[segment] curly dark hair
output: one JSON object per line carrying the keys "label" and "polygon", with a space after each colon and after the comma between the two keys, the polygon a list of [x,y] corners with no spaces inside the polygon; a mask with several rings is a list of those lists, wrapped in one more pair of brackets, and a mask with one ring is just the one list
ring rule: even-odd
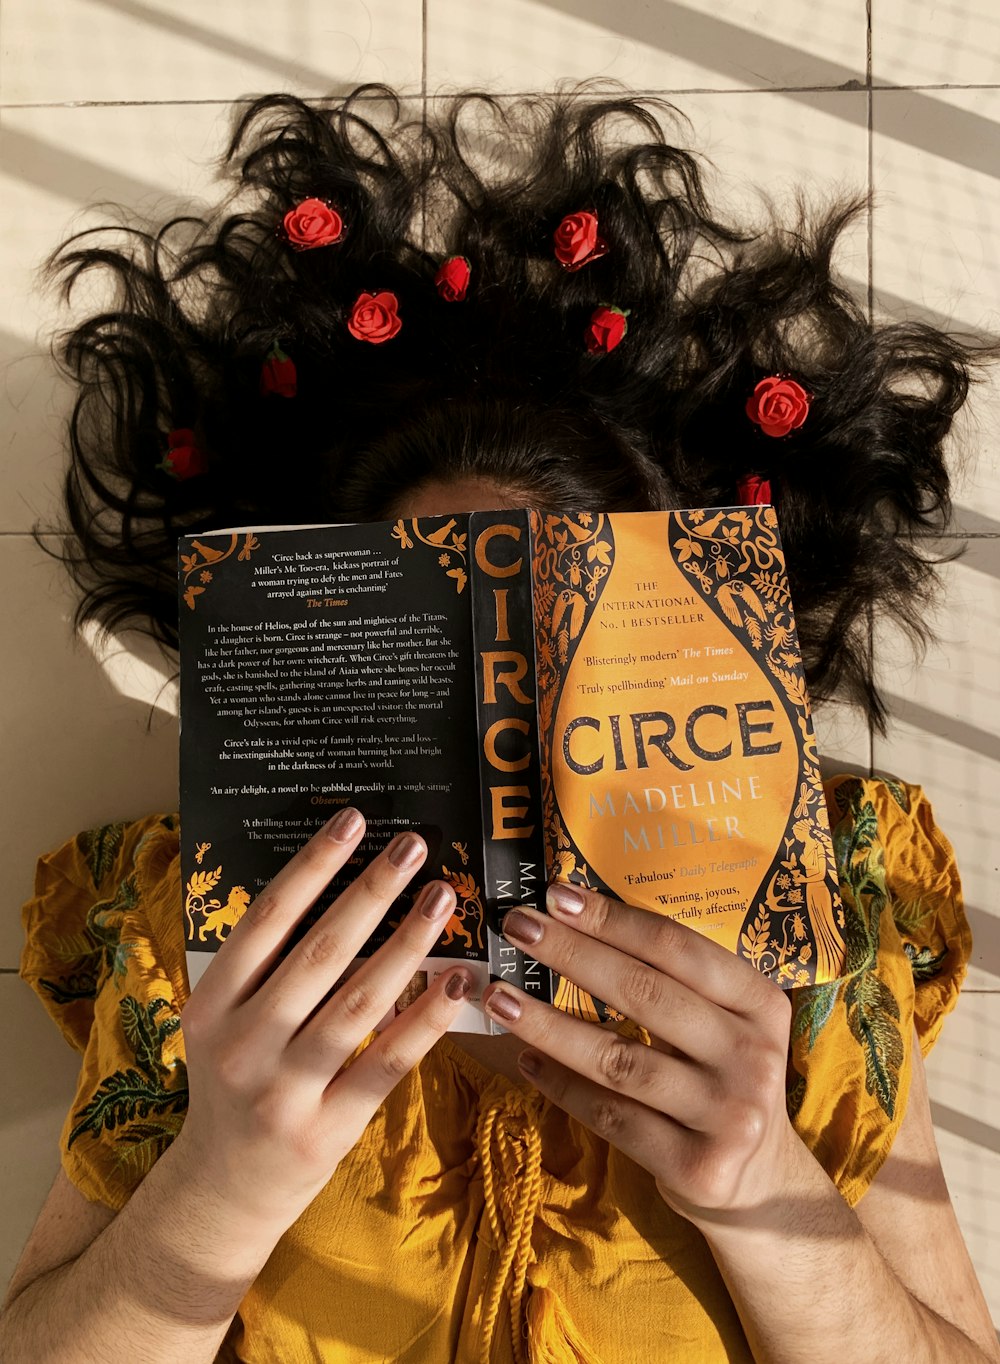
{"label": "curly dark hair", "polygon": [[[211,218],[179,217],[151,230],[128,224],[76,233],[45,264],[67,301],[82,274],[109,271],[116,290],[110,306],[58,337],[55,356],[77,384],[65,494],[69,533],[61,556],[81,592],[74,625],[138,626],[172,650],[177,644],[176,537],[232,525],[378,520],[405,510],[407,494],[430,482],[479,477],[536,506],[614,510],[732,504],[739,478],[753,471],[769,477],[779,515],[809,688],[815,702],[835,696],[861,704],[877,726],[885,715],[873,675],[871,624],[875,609],[887,611],[921,643],[938,564],[922,535],[944,529],[951,509],[943,443],[985,351],[919,322],[876,326],[830,271],[840,233],[867,205],[856,197],[811,213],[800,199],[785,227],[774,207],[764,230],[751,232],[715,216],[695,156],[668,143],[663,128],[681,117],[665,100],[599,93],[588,82],[553,94],[505,101],[479,91],[452,96],[427,120],[404,118],[402,99],[385,85],[361,85],[344,98],[310,102],[278,93],[236,108],[234,132],[220,165],[235,187]],[[806,425],[785,438],[771,440],[746,418],[745,402],[758,380],[790,373],[814,396]],[[329,200],[343,216],[347,233],[334,248],[293,251],[279,229],[287,209],[310,196]],[[553,258],[553,231],[567,212],[594,210],[609,252],[573,273]],[[385,345],[359,344],[345,326],[357,295],[387,288],[400,298],[401,333]],[[193,427],[209,464],[203,475],[178,481],[162,468],[168,431]],[[604,302],[629,310],[627,338],[609,354],[590,354],[582,339],[593,309]],[[295,400],[261,395],[261,362],[276,342],[293,357],[299,376]],[[472,262],[467,300],[447,303],[433,283],[443,255],[457,253]],[[468,109],[498,121],[492,157],[471,156],[463,118]],[[518,149],[523,164],[513,168],[497,150]]]}

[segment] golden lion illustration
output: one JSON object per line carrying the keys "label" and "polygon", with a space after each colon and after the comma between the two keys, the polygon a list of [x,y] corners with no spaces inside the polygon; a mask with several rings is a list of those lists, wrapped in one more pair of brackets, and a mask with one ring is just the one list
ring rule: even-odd
{"label": "golden lion illustration", "polygon": [[214,932],[220,944],[226,939],[223,929],[231,930],[243,915],[252,899],[243,886],[236,886],[231,889],[227,902],[223,906],[213,901],[203,911],[204,917],[199,929],[198,940],[204,943],[207,933]]}

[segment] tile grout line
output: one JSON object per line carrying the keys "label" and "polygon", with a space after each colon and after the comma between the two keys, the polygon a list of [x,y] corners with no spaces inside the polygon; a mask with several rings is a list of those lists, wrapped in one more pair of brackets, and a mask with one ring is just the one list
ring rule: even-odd
{"label": "tile grout line", "polygon": [[429,0],[422,0],[421,43],[421,90],[423,105],[423,118],[426,126],[428,92],[427,88],[428,80],[428,14]]}
{"label": "tile grout line", "polygon": [[868,210],[867,219],[868,249],[868,315],[869,329],[873,327],[874,309],[874,234],[873,211],[874,185],[873,180],[873,141],[874,109],[872,79],[872,49],[873,45],[872,24],[872,10],[873,0],[866,0],[866,73],[867,151]]}
{"label": "tile grout line", "polygon": [[[1000,90],[1000,83],[889,86],[877,85],[869,77],[864,86],[851,82],[829,85],[825,84],[796,86],[736,87],[663,87],[635,90],[636,96],[681,95],[741,95],[815,93],[836,93],[853,94],[865,89],[882,93],[915,93],[938,90]],[[101,100],[0,102],[0,109],[58,109],[136,107],[217,106],[225,108],[252,103],[250,98],[234,97],[227,99]],[[498,99],[516,99],[548,93],[542,90],[493,92]],[[420,97],[426,99],[439,98],[426,93],[426,73],[421,82],[421,89],[414,91],[398,90],[402,99]],[[309,95],[301,97],[307,103],[326,101],[340,96]],[[426,54],[426,33],[422,44]],[[581,95],[576,98],[586,99],[591,96]]]}

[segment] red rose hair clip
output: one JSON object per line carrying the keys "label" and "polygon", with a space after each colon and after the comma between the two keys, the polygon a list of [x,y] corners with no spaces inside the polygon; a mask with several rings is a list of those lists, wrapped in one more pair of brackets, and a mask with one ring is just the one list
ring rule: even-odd
{"label": "red rose hair clip", "polygon": [[744,506],[759,505],[769,505],[773,503],[770,482],[755,474],[745,476],[737,482],[737,497],[738,505]]}
{"label": "red rose hair clip", "polygon": [[745,404],[746,415],[769,437],[783,437],[803,425],[809,412],[811,397],[796,381],[786,376],[770,376],[760,381]]}
{"label": "red rose hair clip", "polygon": [[297,389],[297,375],[295,363],[282,350],[277,341],[269,353],[261,370],[260,383],[261,396],[275,395],[288,398],[295,398]]}
{"label": "red rose hair clip", "polygon": [[570,273],[606,254],[610,248],[598,234],[598,222],[596,214],[591,211],[582,211],[564,216],[553,235],[555,258]]}
{"label": "red rose hair clip", "polygon": [[289,245],[298,252],[334,244],[342,240],[345,230],[342,217],[328,201],[317,198],[308,198],[287,212],[283,218],[282,229]]}
{"label": "red rose hair clip", "polygon": [[593,312],[586,333],[586,348],[589,353],[607,353],[616,347],[622,340],[628,329],[627,318],[631,310],[623,310],[613,305],[602,305]]}
{"label": "red rose hair clip", "polygon": [[435,277],[434,283],[441,297],[450,302],[465,300],[471,273],[471,263],[467,257],[456,255],[447,258],[443,261]]}
{"label": "red rose hair clip", "polygon": [[172,430],[168,436],[168,450],[161,462],[157,467],[172,477],[180,480],[184,480],[205,473],[207,469],[207,458],[197,443],[194,431],[188,428]]}
{"label": "red rose hair clip", "polygon": [[376,294],[362,293],[354,303],[347,325],[352,336],[359,340],[380,344],[393,338],[401,329],[402,321],[398,315],[398,297],[390,291],[381,291]]}

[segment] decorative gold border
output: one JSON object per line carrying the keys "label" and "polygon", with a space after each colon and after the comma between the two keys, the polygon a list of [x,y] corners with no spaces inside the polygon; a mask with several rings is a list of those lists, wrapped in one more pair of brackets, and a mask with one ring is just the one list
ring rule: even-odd
{"label": "decorative gold border", "polygon": [[[239,542],[239,535],[232,532],[228,548],[221,550],[197,540],[191,542],[194,553],[190,555],[181,554],[181,570],[184,586],[183,600],[190,610],[195,610],[197,598],[205,593],[214,579],[214,574],[219,565],[235,553]],[[237,557],[239,561],[248,561],[253,551],[260,548],[260,542],[252,532],[247,532]],[[195,573],[201,586],[190,582]]]}
{"label": "decorative gold border", "polygon": [[834,872],[832,841],[828,827],[816,741],[811,726],[783,554],[779,546],[774,508],[764,506],[709,514],[703,510],[671,513],[669,535],[671,555],[763,670],[773,676],[796,735],[802,778],[783,841],[784,857],[778,849],[742,926],[737,951],[759,970],[784,987],[801,986],[838,977],[844,960],[844,911]]}
{"label": "decorative gold border", "polygon": [[[416,517],[409,520],[409,531],[402,517],[393,525],[389,534],[397,540],[402,550],[409,550],[415,547],[411,534],[421,543],[438,552],[438,565],[445,570],[447,576],[455,580],[457,594],[462,593],[468,582],[468,559],[467,532],[460,534],[454,530],[459,521],[454,517],[430,534],[424,534]],[[452,564],[453,556],[458,559],[458,563]]]}

